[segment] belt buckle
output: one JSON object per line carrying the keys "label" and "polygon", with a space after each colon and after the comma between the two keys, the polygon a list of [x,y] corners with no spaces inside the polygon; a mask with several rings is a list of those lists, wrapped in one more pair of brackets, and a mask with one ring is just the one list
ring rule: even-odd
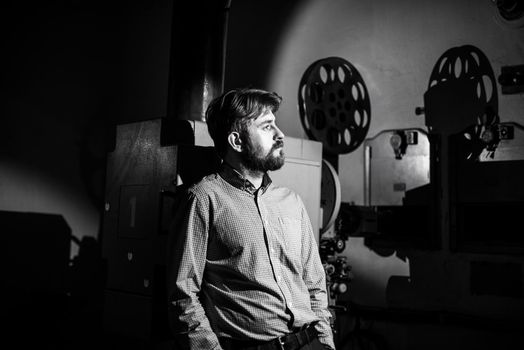
{"label": "belt buckle", "polygon": [[285,350],[285,346],[284,348],[285,342],[284,343],[283,338],[286,336],[281,336],[283,337],[278,337],[277,340],[279,345],[279,349],[281,350]]}

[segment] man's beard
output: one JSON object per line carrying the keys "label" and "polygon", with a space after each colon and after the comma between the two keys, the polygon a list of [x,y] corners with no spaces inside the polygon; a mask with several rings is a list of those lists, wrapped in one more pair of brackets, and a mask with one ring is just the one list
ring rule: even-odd
{"label": "man's beard", "polygon": [[[270,151],[265,155],[263,155],[263,151],[260,146],[254,146],[249,139],[246,139],[245,146],[246,146],[245,150],[241,154],[243,165],[248,169],[254,171],[259,171],[264,172],[278,170],[283,166],[285,161],[285,157],[282,149],[283,145],[283,141],[280,140],[275,142]],[[281,148],[277,155],[273,154],[276,149]]]}

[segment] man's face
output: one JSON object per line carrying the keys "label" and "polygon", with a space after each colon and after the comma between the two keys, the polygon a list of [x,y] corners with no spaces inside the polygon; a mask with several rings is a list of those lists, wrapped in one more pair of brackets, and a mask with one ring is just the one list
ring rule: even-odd
{"label": "man's face", "polygon": [[284,135],[276,125],[274,115],[270,110],[266,110],[258,117],[250,122],[246,132],[243,137],[245,147],[241,154],[242,159],[244,166],[251,170],[263,172],[277,170],[283,166],[285,158],[283,150],[283,143]]}

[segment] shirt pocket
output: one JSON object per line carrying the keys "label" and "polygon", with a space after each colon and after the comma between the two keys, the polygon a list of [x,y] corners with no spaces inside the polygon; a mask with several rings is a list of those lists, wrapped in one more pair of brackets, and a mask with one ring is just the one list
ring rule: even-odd
{"label": "shirt pocket", "polygon": [[301,221],[295,218],[285,217],[279,217],[278,220],[281,231],[281,236],[283,241],[283,245],[285,249],[285,253],[290,257],[292,261],[300,266],[301,259],[302,245],[302,238]]}

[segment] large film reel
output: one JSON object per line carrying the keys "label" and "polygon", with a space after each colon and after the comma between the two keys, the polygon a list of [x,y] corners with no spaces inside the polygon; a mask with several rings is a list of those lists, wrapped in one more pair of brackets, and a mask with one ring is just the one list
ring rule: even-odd
{"label": "large film reel", "polygon": [[[448,89],[455,89],[459,93],[462,100],[466,101],[470,104],[467,109],[469,114],[464,116],[464,118],[471,118],[467,125],[476,123],[479,127],[484,124],[491,125],[497,116],[498,104],[497,85],[493,70],[488,59],[481,50],[474,46],[470,45],[459,46],[448,50],[440,57],[434,67],[430,77],[428,88],[428,92],[433,88],[442,84],[446,85]],[[435,104],[440,104],[451,101],[436,101]]]}
{"label": "large film reel", "polygon": [[310,65],[303,75],[299,87],[298,97],[300,118],[305,131],[310,139],[322,142],[325,151],[332,154],[340,154],[349,153],[356,149],[364,140],[369,128],[371,115],[369,95],[363,80],[357,69],[350,62],[338,57],[329,57],[317,61]]}

